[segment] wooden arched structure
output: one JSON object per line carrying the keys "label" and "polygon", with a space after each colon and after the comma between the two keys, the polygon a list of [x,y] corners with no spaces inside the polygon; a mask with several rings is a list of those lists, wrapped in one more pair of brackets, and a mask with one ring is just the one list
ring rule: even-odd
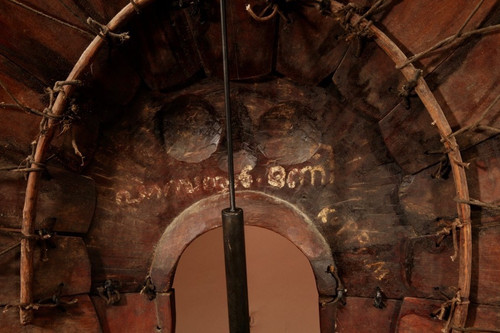
{"label": "wooden arched structure", "polygon": [[[319,297],[321,332],[331,332],[334,324],[334,296],[337,292],[337,282],[328,269],[334,262],[331,250],[328,244],[309,218],[293,205],[281,199],[261,192],[251,191],[237,192],[237,201],[239,206],[244,207],[245,225],[260,227],[276,232],[291,241],[305,256],[309,261],[315,277]],[[162,316],[162,323],[168,323],[169,327],[164,324],[157,325],[169,331],[174,331],[175,313],[172,300],[173,292],[171,288],[177,264],[183,252],[193,240],[205,232],[221,226],[221,210],[227,206],[227,195],[216,195],[199,201],[192,205],[183,212],[168,226],[158,242],[154,253],[150,270],[150,275],[160,299],[166,296],[167,301],[157,302],[157,310]]]}
{"label": "wooden arched structure", "polygon": [[[460,262],[459,287],[461,291],[453,321],[458,326],[463,326],[467,317],[468,299],[470,288],[472,260],[472,250],[469,199],[465,172],[459,149],[448,122],[435,98],[423,78],[419,76],[415,89],[425,105],[442,139],[452,167],[456,188],[458,215],[461,223]],[[179,216],[190,223],[172,223],[165,232],[186,232],[186,238],[181,238],[180,242],[190,240],[186,243],[166,243],[163,247],[164,234],[157,247],[151,270],[152,279],[157,284],[159,292],[168,292],[175,269],[176,260],[186,246],[198,235],[202,232],[218,226],[219,220],[220,202],[225,202],[222,197],[212,197],[198,202]],[[406,65],[407,58],[394,41],[363,18],[353,14],[348,23],[371,31],[377,43],[398,66],[407,79],[415,79],[417,70],[410,64]],[[50,141],[58,124],[58,118],[63,112],[75,86],[67,85],[63,89],[64,93],[58,95],[46,130],[40,136],[38,140],[32,168],[43,162]],[[32,256],[33,242],[27,238],[22,240],[21,273],[21,304],[27,304],[33,301],[31,286],[33,278]],[[22,232],[27,236],[33,234],[40,174],[32,171],[29,176],[25,201]],[[325,281],[332,276],[326,273],[326,261],[322,261],[324,253],[314,251],[314,247],[308,247],[305,242],[303,251],[309,258],[317,279],[320,295],[334,295],[336,286],[331,286]],[[84,52],[68,77],[67,81],[78,79],[94,58],[104,40],[97,36]],[[129,4],[111,20],[107,27],[113,30],[118,28],[134,15],[137,6],[142,7],[154,1],[148,0],[138,0]],[[278,208],[276,216],[284,212],[278,209],[290,209],[287,213],[308,219],[283,201],[278,205],[279,199],[253,192],[242,192],[242,202],[253,196],[263,195],[262,200],[268,209]],[[275,231],[283,235],[296,244],[308,235],[306,230],[314,234],[310,229],[295,229],[288,224],[286,232],[295,239],[292,240],[277,229]],[[202,203],[210,206],[214,216],[206,216],[207,220],[214,224],[199,224],[196,220],[200,215]],[[259,212],[246,211],[248,224],[253,220],[258,220]],[[22,323],[30,322],[30,311],[22,309]],[[344,6],[334,1],[331,8],[335,12],[342,12]],[[185,229],[184,224],[196,227],[192,230]],[[165,258],[160,258],[157,253],[162,253]]]}

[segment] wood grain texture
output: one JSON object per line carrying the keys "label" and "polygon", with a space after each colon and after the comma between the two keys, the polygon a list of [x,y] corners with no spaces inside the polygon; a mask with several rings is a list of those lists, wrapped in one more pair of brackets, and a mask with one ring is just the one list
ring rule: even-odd
{"label": "wood grain texture", "polygon": [[[86,293],[90,292],[91,278],[90,263],[86,247],[82,239],[77,237],[56,236],[46,241],[47,252],[44,252],[39,242],[35,245],[33,254],[34,262],[33,295],[34,301],[49,298],[55,293],[60,283],[65,283],[62,291],[62,295],[74,295]],[[17,247],[1,257],[0,257],[3,269],[0,274],[0,280],[2,284],[2,288],[0,291],[0,300],[1,304],[18,304],[19,292],[19,264],[20,249]],[[0,234],[0,250],[9,245],[20,241],[20,237],[16,235],[12,236],[7,236]],[[48,260],[46,262],[42,260],[45,256]]]}
{"label": "wood grain texture", "polygon": [[[447,117],[453,130],[457,130],[476,121],[481,113],[488,107],[500,92],[499,77],[500,57],[495,55],[499,50],[500,37],[497,33],[483,37],[481,40],[472,41],[458,50],[429,77],[429,84],[433,87],[433,92]],[[388,148],[394,157],[404,170],[410,173],[414,173],[438,161],[440,155],[428,154],[441,148],[440,136],[431,130],[431,120],[425,111],[423,104],[416,101],[412,101],[411,109],[405,109],[404,105],[399,105],[384,118],[380,122],[380,127]],[[496,133],[486,131],[466,132],[456,138],[459,145],[464,148],[473,146]],[[499,126],[498,112],[500,105],[495,105],[484,121],[480,122],[482,125]]]}
{"label": "wood grain texture", "polygon": [[[373,298],[347,297],[345,306],[339,306],[337,312],[336,327],[335,332],[390,332],[394,330],[395,325],[401,303],[401,301],[389,299],[384,301],[385,307],[380,309],[373,306]],[[372,291],[375,295],[375,290]]]}
{"label": "wood grain texture", "polygon": [[[59,168],[49,167],[47,176],[41,181],[38,208],[38,219],[35,224],[35,229],[48,228],[58,232],[86,233],[91,223],[95,209],[96,199],[95,185],[93,180],[88,177],[77,175]],[[0,176],[2,184],[2,193],[0,193],[0,225],[4,227],[21,228],[23,198],[25,193],[26,182],[22,173],[2,172]],[[55,219],[55,223],[44,225],[46,219]]]}
{"label": "wood grain texture", "polygon": [[[133,332],[154,332],[159,326],[163,332],[174,333],[175,321],[174,290],[169,293],[158,293],[155,300],[150,300],[144,295],[137,293],[127,293],[121,294],[121,300],[118,304],[111,306],[107,305],[103,299],[97,296],[91,296],[104,333]],[[162,317],[157,319],[157,313]],[[161,318],[161,322],[157,321]]]}
{"label": "wood grain texture", "polygon": [[295,10],[291,11],[289,15],[291,22],[286,22],[282,19],[279,20],[279,32],[278,45],[276,53],[276,71],[290,79],[296,82],[304,84],[316,85],[328,77],[335,71],[342,59],[348,47],[347,43],[343,39],[343,30],[333,18],[321,14],[316,8],[310,7],[302,7],[296,6]]}
{"label": "wood grain texture", "polygon": [[0,313],[0,325],[5,332],[38,333],[61,332],[79,332],[98,333],[102,332],[95,309],[89,296],[84,294],[61,298],[65,301],[78,300],[76,304],[64,306],[64,310],[57,308],[42,308],[36,311],[36,315],[32,323],[24,326],[19,323],[19,319],[14,307],[5,312]]}
{"label": "wood grain texture", "polygon": [[[441,332],[445,322],[431,317],[430,313],[440,308],[442,301],[408,297],[403,300],[398,319],[397,332],[411,333],[424,332]],[[486,329],[498,329],[500,323],[499,308],[494,306],[485,305],[471,304],[470,309],[470,317],[464,327],[474,327]]]}
{"label": "wood grain texture", "polygon": [[[250,17],[245,9],[246,2],[242,0],[227,2],[227,14],[229,73],[230,79],[241,80],[262,77],[272,72],[275,37],[275,21],[257,22]],[[219,6],[217,1],[209,0],[202,7],[204,14],[203,20],[199,15],[191,15],[186,11],[189,24],[195,39],[205,72],[209,76],[222,78],[222,65],[221,32]],[[259,5],[263,5],[264,1],[259,1]]]}

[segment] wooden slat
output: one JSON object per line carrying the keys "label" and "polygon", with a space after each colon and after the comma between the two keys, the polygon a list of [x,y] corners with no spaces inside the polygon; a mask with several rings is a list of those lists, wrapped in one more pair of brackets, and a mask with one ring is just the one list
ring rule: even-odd
{"label": "wooden slat", "polygon": [[[359,58],[355,56],[357,47],[352,46],[333,77],[335,83],[342,94],[358,109],[378,120],[382,118],[395,107],[400,99],[397,95],[399,88],[406,82],[382,50],[370,43],[366,43]],[[452,3],[445,1],[419,0],[417,1],[403,1],[387,8],[384,12],[388,13],[376,24],[382,27],[392,38],[400,43],[409,56],[424,50],[441,40],[455,33],[459,28],[476,4],[465,0],[456,1]],[[447,51],[421,60],[417,67],[424,67],[426,74],[432,72],[451,52]],[[496,2],[492,0],[485,2],[467,26],[466,30],[483,21]]]}
{"label": "wooden slat", "polygon": [[[399,199],[408,221],[419,235],[434,233],[437,229],[436,219],[441,218],[453,220],[456,215],[455,189],[451,178],[445,179],[438,179],[431,177],[439,170],[439,164],[413,175],[406,176],[399,189]],[[500,151],[499,146],[500,138],[496,137],[479,144],[472,149],[464,151],[464,160],[470,163],[467,173],[471,197],[484,202],[497,203],[500,196],[500,188],[499,184],[500,174]],[[474,219],[479,222],[489,216],[499,215],[498,211],[486,210]]]}
{"label": "wooden slat", "polygon": [[[430,79],[430,85],[436,87],[433,91],[450,122],[450,126],[455,130],[472,123],[478,119],[480,115],[500,93],[500,56],[496,56],[500,45],[500,34],[491,34],[478,41],[473,41],[456,52],[453,57],[439,67]],[[414,173],[436,162],[440,156],[436,155],[429,155],[428,152],[439,150],[441,146],[439,135],[432,128],[431,121],[422,104],[418,102],[412,101],[411,109],[407,110],[402,104],[398,106],[379,122],[382,134],[389,149],[396,160],[406,172]],[[466,133],[457,137],[459,145],[464,148],[469,147],[495,134],[494,132],[483,131],[475,133]],[[486,118],[481,124],[500,127],[500,120],[497,115],[500,107],[497,103]]]}
{"label": "wooden slat", "polygon": [[[82,239],[77,237],[55,236],[46,242],[48,250],[46,251],[47,261],[42,261],[43,256],[41,246],[36,246],[34,256],[34,300],[44,299],[52,296],[56,291],[60,283],[65,283],[62,291],[62,295],[74,295],[90,292],[91,278],[90,261],[88,256],[86,247]],[[19,258],[20,248],[17,247],[0,257],[0,261],[2,269],[0,272],[0,283],[2,287],[0,290],[0,304],[19,304]],[[0,233],[0,251],[8,246],[19,242],[20,238],[17,234],[10,236]]]}
{"label": "wooden slat", "polygon": [[[155,300],[149,300],[146,295],[135,293],[127,293],[121,294],[121,300],[117,305],[111,306],[107,305],[103,299],[97,296],[93,296],[92,299],[104,333],[135,332],[155,332],[157,328],[161,328],[162,332],[173,333],[173,329],[175,321],[175,313],[172,312],[174,304],[173,299],[173,290],[169,293],[158,293]],[[157,312],[162,317],[157,319]],[[170,315],[174,313],[174,318]],[[162,320],[159,323],[158,319]]]}
{"label": "wooden slat", "polygon": [[[55,231],[86,233],[92,220],[96,202],[96,194],[94,181],[90,178],[57,168],[49,167],[48,172],[50,179],[44,178],[41,182],[37,216],[38,218],[34,229],[47,228],[45,219],[55,218],[55,224],[51,222],[51,228]],[[0,176],[2,187],[0,194],[0,226],[20,229],[22,217],[22,211],[26,182],[22,173],[14,172],[1,172]]]}
{"label": "wooden slat", "polygon": [[169,3],[160,1],[153,4],[133,21],[136,27],[134,34],[137,40],[131,41],[133,46],[130,50],[139,66],[139,72],[145,82],[153,90],[165,90],[183,84],[202,69],[198,53],[184,13],[180,10],[169,8]]}
{"label": "wooden slat", "polygon": [[33,322],[29,325],[21,325],[19,322],[19,314],[16,308],[12,308],[4,312],[0,313],[0,326],[4,332],[13,332],[28,333],[35,332],[39,333],[62,332],[79,332],[98,333],[102,332],[92,301],[88,295],[84,294],[70,297],[66,297],[62,298],[63,301],[78,300],[76,304],[64,306],[64,312],[59,308],[42,308],[36,311]]}
{"label": "wooden slat", "polygon": [[279,35],[278,44],[276,66],[276,70],[288,78],[300,83],[307,84],[316,85],[329,76],[337,68],[345,53],[348,46],[344,39],[344,31],[332,17],[322,15],[316,8],[309,7],[297,8],[297,12],[290,12],[290,18],[292,22],[288,23],[280,19]]}
{"label": "wooden slat", "polygon": [[458,263],[451,260],[450,258],[454,253],[453,243],[450,236],[441,242],[439,246],[436,244],[437,237],[428,237],[426,238],[412,238],[405,240],[403,247],[404,251],[401,260],[401,276],[410,291],[405,294],[419,297],[440,298],[440,295],[437,289],[445,291],[450,287],[455,287],[458,282]]}
{"label": "wooden slat", "polygon": [[[268,74],[272,71],[272,67],[275,37],[275,21],[271,20],[267,22],[257,22],[246,12],[245,7],[248,1],[242,0],[227,2],[227,19],[229,66],[229,72],[230,78],[239,80],[260,77]],[[206,15],[204,22],[200,22],[199,17],[194,17],[186,12],[194,36],[196,41],[206,74],[210,76],[222,77],[221,29],[220,24],[220,14],[218,10],[218,2],[214,0],[206,1],[203,7]],[[264,6],[258,7],[261,11]]]}
{"label": "wooden slat", "polygon": [[[418,333],[423,332],[436,333],[440,333],[444,326],[445,322],[432,318],[429,314],[438,309],[444,301],[405,297],[400,310],[396,331],[402,333]],[[470,316],[465,327],[472,328],[472,327],[481,328],[486,330],[490,329],[494,330],[500,328],[500,308],[496,306],[470,304]]]}
{"label": "wooden slat", "polygon": [[[458,262],[452,262],[450,258],[454,253],[452,239],[449,235],[439,246],[435,246],[437,237],[427,237],[407,239],[402,247],[404,251],[401,259],[401,266],[402,278],[408,288],[406,295],[439,299],[440,295],[436,288],[446,291],[457,286]],[[497,222],[490,221],[490,226],[481,227],[473,232],[473,245],[476,251],[472,264],[475,268],[472,274],[471,291],[471,301],[475,303],[500,305],[500,287],[497,282],[497,278],[500,265],[497,260],[500,255],[500,251],[496,245],[500,240],[500,229]]]}
{"label": "wooden slat", "polygon": [[498,282],[498,273],[500,270],[500,263],[498,259],[500,256],[500,251],[498,244],[500,241],[500,228],[498,225],[494,227],[482,228],[474,234],[473,241],[473,246],[475,246],[477,255],[473,257],[473,267],[475,267],[472,276],[471,301],[478,303],[500,305],[500,286]]}
{"label": "wooden slat", "polygon": [[[336,327],[335,332],[343,332],[347,333],[354,332],[393,332],[401,301],[389,299],[384,301],[385,307],[381,309],[375,307],[373,298],[346,297],[346,306],[339,305],[337,310]],[[373,293],[375,296],[375,289]]]}
{"label": "wooden slat", "polygon": [[433,318],[429,315],[434,311],[437,310],[444,301],[422,299],[405,297],[402,304],[399,315],[397,325],[397,332],[404,333],[416,333],[420,332],[439,333],[443,329],[445,322]]}
{"label": "wooden slat", "polygon": [[[0,37],[0,42],[2,54],[6,55],[13,61],[32,73],[48,85],[52,85],[56,80],[63,80],[92,37],[86,34],[61,24],[7,1],[0,3],[1,16],[0,21],[2,33]],[[60,18],[58,13],[46,13]]]}

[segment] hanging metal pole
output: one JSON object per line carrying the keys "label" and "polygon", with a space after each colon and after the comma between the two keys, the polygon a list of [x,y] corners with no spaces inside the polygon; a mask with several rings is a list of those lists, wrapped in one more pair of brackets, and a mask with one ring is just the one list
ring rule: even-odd
{"label": "hanging metal pole", "polygon": [[228,57],[227,27],[226,18],[226,0],[220,0],[221,27],[224,83],[225,109],[226,121],[227,153],[229,186],[230,208],[222,210],[222,219],[225,261],[226,279],[228,306],[229,324],[231,333],[249,333],[249,315],[245,250],[244,229],[243,210],[236,207],[235,201],[234,178],[233,155],[231,120],[231,112],[229,80]]}

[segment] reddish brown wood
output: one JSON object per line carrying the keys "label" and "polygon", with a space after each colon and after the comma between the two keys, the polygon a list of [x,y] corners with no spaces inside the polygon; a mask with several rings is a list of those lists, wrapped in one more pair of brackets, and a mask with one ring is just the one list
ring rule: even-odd
{"label": "reddish brown wood", "polygon": [[321,146],[321,135],[313,120],[310,116],[311,111],[303,104],[298,102],[282,103],[271,108],[260,118],[258,130],[256,139],[259,143],[259,149],[269,160],[274,160],[281,165],[290,165],[303,163],[311,158]]}
{"label": "reddish brown wood", "polygon": [[[333,258],[326,242],[309,219],[292,205],[276,197],[253,191],[242,191],[237,194],[238,204],[245,208],[245,224],[262,227],[276,232],[288,239],[301,250],[310,262],[316,278],[318,292],[322,295],[336,295],[336,282],[326,271],[327,266],[333,263]],[[214,228],[221,226],[220,212],[227,204],[227,195],[219,195],[202,200],[190,207],[177,217],[165,231],[157,245],[150,269],[150,275],[159,292],[171,289],[176,265],[184,249],[199,235]],[[270,214],[280,216],[280,220],[265,218]],[[201,213],[204,217],[201,224],[199,217]]]}
{"label": "reddish brown wood", "polygon": [[[500,240],[500,228],[498,226],[485,227],[480,229],[474,233],[473,244],[477,254],[473,260],[472,287],[471,300],[476,303],[496,305],[500,305],[500,287],[498,283],[498,272],[500,269],[500,264],[497,259],[499,258],[500,250],[497,244]],[[497,224],[499,219],[497,217]]]}
{"label": "reddish brown wood", "polygon": [[[442,301],[416,298],[405,297],[399,314],[396,332],[406,333],[431,332],[441,333],[445,322],[433,318],[429,315],[434,311],[440,308]],[[485,329],[497,329],[500,325],[500,308],[495,306],[470,304],[470,315],[466,325],[459,327],[466,327],[471,328],[473,327]]]}
{"label": "reddish brown wood", "polygon": [[404,283],[401,272],[402,266],[400,262],[400,253],[398,253],[398,244],[388,244],[389,240],[384,240],[384,244],[376,244],[355,249],[349,250],[344,250],[340,253],[333,253],[338,264],[340,275],[345,287],[348,291],[348,295],[369,298],[374,297],[376,288],[379,286],[387,298],[401,298],[410,291]]}
{"label": "reddish brown wood", "polygon": [[202,70],[201,60],[192,33],[189,28],[188,23],[183,11],[178,9],[172,9],[172,3],[157,1],[134,20],[137,27],[136,40],[131,41],[134,46],[131,50],[138,65],[141,76],[145,83],[153,90],[166,90],[183,84],[190,79],[197,73]]}
{"label": "reddish brown wood", "polygon": [[174,289],[170,289],[168,292],[162,293],[157,293],[155,301],[157,309],[158,321],[159,327],[161,327],[164,332],[169,333],[175,333],[175,293]]}
{"label": "reddish brown wood", "polygon": [[277,71],[294,81],[305,84],[316,85],[328,77],[335,71],[343,57],[347,49],[348,45],[343,39],[343,31],[336,21],[332,17],[324,16],[315,8],[309,7],[304,7],[290,12],[290,16],[291,22],[286,22],[280,18],[276,66]]}
{"label": "reddish brown wood", "polygon": [[[394,70],[394,66],[392,62],[384,53],[372,43],[365,42],[360,55],[356,54],[358,49],[357,45],[352,45],[334,75],[333,79],[343,96],[358,109],[379,121],[396,106],[401,99],[398,95],[399,89],[405,82],[404,78],[399,72]],[[456,1],[452,3],[444,1],[421,0],[419,1],[402,1],[382,11],[386,14],[381,17],[377,16],[378,20],[376,24],[381,27],[406,51],[417,53],[456,32],[476,4],[465,0]],[[452,53],[453,49],[446,52],[435,54],[422,60],[417,66],[425,65],[425,74],[431,73]],[[467,26],[468,30],[483,21],[496,1],[486,1]],[[367,6],[376,1],[362,1],[359,5]]]}
{"label": "reddish brown wood", "polygon": [[[229,71],[230,78],[238,80],[261,77],[268,74],[272,71],[276,21],[258,22],[251,18],[245,9],[247,2],[243,0],[227,2],[227,25],[228,37]],[[195,38],[206,75],[222,78],[222,61],[220,15],[217,1],[211,0],[202,5],[206,19],[202,23],[199,16],[193,16],[186,12],[190,27]]]}
{"label": "reddish brown wood", "polygon": [[[33,242],[27,239],[23,239],[21,243],[21,262],[20,271],[21,287],[20,304],[30,304],[33,300],[32,288],[33,280],[33,259],[31,255],[33,252]],[[36,205],[38,197],[38,191],[40,174],[36,172],[29,173],[25,202],[23,210],[22,234],[28,236],[34,233],[34,222],[36,215]],[[98,51],[104,42],[103,38],[97,35],[81,55],[66,80],[71,81],[79,78],[82,73],[88,68],[95,57]],[[43,163],[44,158],[48,145],[53,137],[56,126],[55,120],[51,119],[48,123],[48,127],[45,133],[40,133],[37,143],[34,159],[34,163]],[[52,110],[53,114],[57,115],[61,115],[64,111],[66,104],[75,88],[75,85],[67,85],[63,87],[63,92],[58,94]],[[134,6],[129,2],[108,24],[108,28],[112,31],[119,27],[135,13]],[[33,317],[32,311],[20,309],[20,320],[22,324],[30,323]],[[143,6],[151,1],[146,0],[136,2],[139,6]],[[32,164],[33,168],[37,164]]]}
{"label": "reddish brown wood", "polygon": [[[438,228],[436,221],[439,218],[446,218],[452,221],[456,215],[456,203],[453,199],[455,195],[455,189],[451,178],[445,179],[436,179],[431,176],[438,171],[438,164],[415,175],[406,176],[399,189],[399,198],[408,220],[419,235],[434,233]],[[500,176],[499,161],[500,152],[499,147],[500,138],[496,137],[483,142],[471,149],[463,151],[464,161],[471,161],[467,173],[470,196],[481,201],[496,204],[500,195],[498,181]],[[483,210],[480,216],[476,217],[475,222],[479,222],[490,216],[498,215],[498,211],[490,210]]]}
{"label": "reddish brown wood", "polygon": [[332,302],[330,301],[334,298],[332,297],[327,298],[330,302],[322,304],[320,299],[319,311],[320,313],[320,332],[335,332],[337,313],[338,304]]}
{"label": "reddish brown wood", "polygon": [[371,43],[366,43],[363,47],[361,54],[357,55],[357,45],[351,45],[341,63],[332,78],[342,95],[354,107],[370,117],[376,119],[380,119],[390,111],[400,100],[397,94],[398,88],[404,78],[399,72],[394,70],[394,65],[390,58],[375,44]]}
{"label": "reddish brown wood", "polygon": [[470,311],[470,317],[468,320],[466,327],[475,327],[479,328],[486,329],[498,330],[500,326],[500,306],[481,305],[473,304]]}
{"label": "reddish brown wood", "polygon": [[455,195],[455,189],[452,179],[437,179],[432,176],[437,171],[439,166],[437,164],[435,167],[427,169],[416,174],[406,176],[399,189],[399,199],[408,221],[414,228],[418,235],[423,235],[433,233],[439,229],[437,220],[441,218],[453,220],[456,215],[456,203],[453,199]]}
{"label": "reddish brown wood", "polygon": [[[92,80],[90,84],[93,97],[107,104],[117,105],[122,107],[129,103],[134,97],[141,83],[141,79],[136,69],[135,60],[130,54],[134,48],[127,43],[117,48],[110,48],[109,44],[99,52],[97,58],[93,61],[91,70]],[[94,117],[102,119],[103,115],[93,115]]]}
{"label": "reddish brown wood", "polygon": [[[48,86],[52,86],[53,82],[63,79],[84,49],[86,44],[91,40],[92,34],[75,30],[10,2],[6,1],[0,4],[0,11],[4,14],[1,19],[3,32],[0,41],[2,45],[2,53],[34,75]],[[50,12],[47,7],[35,4],[34,8],[59,19],[63,19],[58,12]]]}
{"label": "reddish brown wood", "polygon": [[[394,41],[399,41],[407,52],[415,54],[428,48],[447,37],[456,33],[466,19],[478,3],[465,0],[460,0],[451,2],[443,1],[421,0],[419,1],[404,1],[393,6],[384,18],[380,22],[380,26],[392,36]],[[486,0],[467,25],[464,31],[471,30],[482,23],[496,4],[496,0]],[[416,67],[424,66],[428,74],[445,59],[452,52],[445,52],[436,54],[421,60]]]}
{"label": "reddish brown wood", "polygon": [[176,98],[165,106],[157,113],[155,118],[157,130],[167,154],[176,160],[191,163],[199,163],[207,159],[217,150],[223,129],[223,124],[217,119],[217,115],[212,105],[204,99],[194,95],[186,95]]}
{"label": "reddish brown wood", "polygon": [[[373,298],[347,297],[345,306],[339,306],[337,311],[336,326],[335,332],[344,332],[348,333],[353,332],[392,332],[394,329],[399,308],[401,305],[401,301],[389,299],[384,301],[385,307],[381,309],[377,308],[373,305]],[[373,292],[375,296],[375,290]]]}
{"label": "reddish brown wood", "polygon": [[[38,218],[34,225],[34,229],[48,228],[57,232],[87,233],[94,214],[96,199],[96,191],[94,182],[91,178],[78,175],[58,168],[48,167],[48,173],[50,179],[44,178],[40,181],[39,206],[37,214]],[[13,172],[1,172],[0,179],[2,186],[2,191],[0,195],[0,227],[21,228],[23,198],[25,194],[26,183],[23,173]],[[51,222],[49,227],[44,220],[54,218],[56,222]],[[9,163],[9,166],[16,165],[17,164]]]}
{"label": "reddish brown wood", "polygon": [[454,253],[453,241],[450,236],[443,240],[437,245],[438,237],[428,237],[414,238],[406,239],[403,245],[404,250],[401,260],[401,268],[402,278],[409,289],[407,294],[418,297],[441,298],[438,289],[446,291],[451,286],[456,286],[458,281],[458,264],[449,259]]}
{"label": "reddish brown wood", "polygon": [[174,290],[167,293],[157,293],[155,300],[149,300],[147,296],[137,293],[127,293],[121,294],[121,301],[116,305],[110,306],[101,298],[93,295],[92,299],[104,333],[133,332],[153,332],[161,328],[161,332],[173,333],[175,325],[175,313]]}
{"label": "reddish brown wood", "polygon": [[0,313],[0,325],[5,332],[16,332],[25,333],[38,332],[42,333],[57,332],[81,332],[98,333],[102,332],[96,312],[89,296],[85,294],[68,297],[63,297],[62,301],[70,301],[76,299],[79,301],[75,304],[64,306],[65,311],[55,308],[41,308],[37,310],[37,314],[32,323],[27,325],[21,325],[14,307],[4,312]]}
{"label": "reddish brown wood", "polygon": [[[90,262],[85,244],[81,238],[73,237],[55,236],[46,242],[47,252],[44,253],[39,242],[34,248],[33,256],[34,262],[33,297],[35,301],[51,297],[56,291],[59,284],[64,283],[62,291],[62,295],[75,295],[89,292],[91,283],[91,269]],[[19,280],[19,260],[20,248],[18,247],[0,257],[0,261],[2,268],[0,275],[0,281],[2,288],[0,291],[0,304],[18,304],[20,287]],[[14,244],[20,241],[20,237],[16,234],[10,236],[0,233],[0,251],[9,245]],[[43,261],[44,256],[49,260]]]}
{"label": "reddish brown wood", "polygon": [[[500,74],[500,57],[490,56],[496,52],[500,45],[500,34],[492,34],[483,37],[479,40],[474,40],[460,48],[445,62],[437,69],[429,79],[429,84],[434,87],[433,92],[437,99],[450,123],[451,128],[455,131],[476,121],[482,113],[500,93],[498,78]],[[379,123],[387,146],[397,161],[407,172],[414,173],[436,162],[442,156],[428,153],[441,150],[441,137],[430,129],[432,121],[424,110],[424,105],[413,100],[411,110],[405,109],[404,105],[399,105],[384,118]],[[470,131],[457,136],[457,141],[461,147],[468,148],[497,133],[489,131]],[[480,124],[496,127],[500,126],[500,120],[497,115],[500,108],[498,102]]]}
{"label": "reddish brown wood", "polygon": [[[455,139],[447,137],[451,134],[451,129],[447,120],[439,104],[431,92],[424,79],[420,77],[415,88],[416,92],[425,106],[440,134],[444,139],[444,145],[451,163],[454,180],[456,188],[456,193],[458,198],[467,200],[469,198],[466,174],[463,167],[459,165],[462,161],[461,154]],[[459,303],[454,314],[453,324],[459,326],[464,325],[467,318],[468,298],[469,300],[472,268],[472,235],[470,221],[470,206],[466,204],[458,204],[457,206],[459,219],[465,224],[461,229],[460,272],[459,277],[458,288],[460,289],[462,298],[465,302]],[[375,41],[397,65],[402,63],[406,60],[406,56],[396,44],[385,34],[380,30],[371,24],[369,27],[375,36]],[[416,77],[416,69],[411,64],[401,69],[401,71],[408,81]],[[343,6],[336,2],[332,4],[332,10],[339,10]],[[359,21],[359,17],[354,16],[354,22]]]}

